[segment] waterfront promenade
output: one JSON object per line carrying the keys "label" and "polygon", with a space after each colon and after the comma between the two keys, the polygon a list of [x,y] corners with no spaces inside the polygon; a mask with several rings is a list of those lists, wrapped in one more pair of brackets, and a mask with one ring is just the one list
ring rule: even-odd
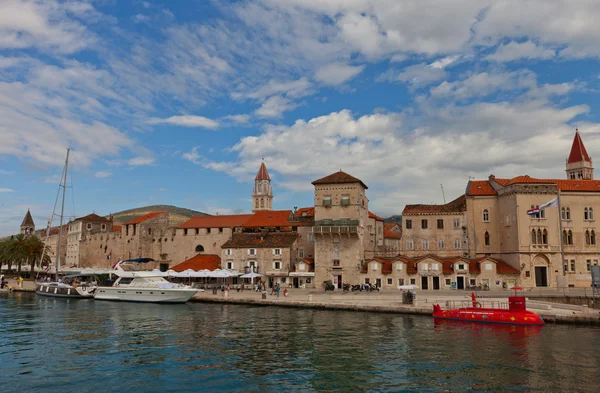
{"label": "waterfront promenade", "polygon": [[[228,293],[219,289],[215,295],[212,290],[201,291],[192,298],[190,302],[203,302],[241,304],[339,310],[363,311],[389,313],[428,315],[432,315],[432,305],[437,303],[443,306],[452,301],[455,306],[468,306],[470,302],[470,292],[445,290],[435,291],[424,291],[416,290],[417,295],[414,304],[402,304],[402,292],[395,290],[374,291],[369,293],[363,292],[324,291],[315,289],[288,289],[288,296],[284,296],[282,291],[279,298],[275,295],[271,295],[270,291],[261,293],[250,290],[238,291],[233,289]],[[528,297],[527,308],[541,315],[546,322],[600,325],[600,310],[587,307],[539,300],[545,298],[559,298],[585,296],[585,289],[571,289],[564,293],[555,289],[525,291],[524,295]],[[477,293],[480,300],[485,306],[497,307],[502,304],[506,305],[513,291],[486,291]],[[24,281],[22,289],[18,287],[16,281],[10,279],[8,283],[16,291],[34,292],[35,286],[32,281]],[[536,301],[530,298],[535,297]]]}

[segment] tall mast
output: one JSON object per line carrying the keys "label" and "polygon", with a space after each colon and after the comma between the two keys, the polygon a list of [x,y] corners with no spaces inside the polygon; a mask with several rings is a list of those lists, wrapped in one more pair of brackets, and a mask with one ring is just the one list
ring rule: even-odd
{"label": "tall mast", "polygon": [[[60,183],[59,185],[56,197],[51,216],[48,222],[46,230],[46,237],[44,241],[44,245],[42,255],[40,261],[40,267],[41,269],[43,263],[46,251],[48,247],[48,242],[50,235],[53,218],[55,215],[56,208],[60,194]],[[63,166],[63,171],[61,175],[61,180],[64,173],[65,169]]]}
{"label": "tall mast", "polygon": [[66,186],[68,167],[68,162],[70,149],[67,147],[67,154],[64,171],[64,176],[62,180],[63,184],[63,191],[61,209],[58,240],[57,251],[56,277],[58,283],[59,280],[60,260],[60,247],[62,235],[63,225],[64,207],[66,191]]}

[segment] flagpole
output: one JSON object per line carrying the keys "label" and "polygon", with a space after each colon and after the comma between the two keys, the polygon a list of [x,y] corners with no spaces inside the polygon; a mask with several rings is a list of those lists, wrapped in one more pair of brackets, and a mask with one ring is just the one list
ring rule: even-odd
{"label": "flagpole", "polygon": [[561,263],[563,276],[566,276],[565,264],[564,249],[563,240],[562,217],[562,212],[560,198],[560,190],[557,184],[557,190],[558,194],[557,198],[558,202],[558,212],[559,234],[559,239],[561,255]]}

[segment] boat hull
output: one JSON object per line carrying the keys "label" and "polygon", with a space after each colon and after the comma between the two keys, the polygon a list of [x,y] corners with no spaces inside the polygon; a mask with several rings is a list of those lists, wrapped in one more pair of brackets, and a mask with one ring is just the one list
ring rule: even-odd
{"label": "boat hull", "polygon": [[489,323],[501,324],[524,325],[544,325],[545,323],[540,315],[529,311],[515,311],[503,309],[483,308],[472,307],[446,310],[436,309],[434,306],[433,318],[466,322]]}
{"label": "boat hull", "polygon": [[53,283],[43,283],[39,284],[36,284],[36,294],[40,296],[52,297],[56,297],[78,299],[93,299],[94,293],[97,287],[74,287],[70,285],[57,285]]}
{"label": "boat hull", "polygon": [[195,295],[198,291],[197,289],[172,289],[150,288],[120,287],[100,287],[94,294],[95,300],[119,301],[153,303],[185,303]]}

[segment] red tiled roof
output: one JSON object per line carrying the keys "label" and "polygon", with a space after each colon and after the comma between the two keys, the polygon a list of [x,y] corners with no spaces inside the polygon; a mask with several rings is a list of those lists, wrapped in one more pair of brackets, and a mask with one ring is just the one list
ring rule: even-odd
{"label": "red tiled roof", "polygon": [[243,225],[243,227],[276,227],[295,226],[303,223],[290,223],[289,219],[290,219],[292,212],[291,210],[282,210],[280,211],[262,211],[256,212],[252,215],[249,218]]}
{"label": "red tiled roof", "polygon": [[112,228],[112,232],[121,232],[122,228],[122,226],[120,225],[113,225]]}
{"label": "red tiled roof", "polygon": [[368,212],[369,218],[373,218],[377,221],[384,221],[384,219],[376,215],[370,211]]}
{"label": "red tiled roof", "polygon": [[369,189],[361,180],[350,175],[340,170],[340,171],[319,179],[312,182],[313,185],[326,184],[334,184],[355,183],[360,183],[365,189]]}
{"label": "red tiled roof", "polygon": [[589,156],[581,139],[580,135],[578,131],[576,131],[571,150],[568,158],[567,163],[575,163],[583,161],[591,161]]}
{"label": "red tiled roof", "polygon": [[403,211],[403,215],[406,214],[434,213],[447,213],[462,212],[466,211],[466,199],[464,194],[454,200],[446,204],[442,205],[430,205],[420,204],[410,205],[406,205]]}
{"label": "red tiled roof", "polygon": [[507,263],[501,260],[495,260],[496,262],[496,272],[500,274],[520,274],[519,270],[518,270],[511,266]]}
{"label": "red tiled roof", "polygon": [[314,217],[314,207],[304,207],[306,208],[301,208],[296,211],[296,217]]}
{"label": "red tiled roof", "polygon": [[206,216],[195,216],[190,218],[189,220],[177,227],[185,229],[192,228],[218,228],[241,227],[253,214],[239,214],[237,215],[228,215]]}
{"label": "red tiled roof", "polygon": [[262,234],[238,233],[240,234],[233,234],[232,238],[223,244],[221,248],[225,249],[228,248],[291,248],[293,244],[298,238],[298,234],[294,233],[268,233],[264,235]]}
{"label": "red tiled roof", "polygon": [[170,269],[175,271],[180,272],[190,269],[197,271],[207,269],[212,271],[221,267],[221,259],[218,255],[208,254],[199,254],[181,263],[170,268]]}
{"label": "red tiled roof", "polygon": [[497,195],[497,193],[494,189],[489,183],[488,181],[480,180],[474,180],[469,182],[467,186],[466,195],[473,196],[490,196]]}
{"label": "red tiled roof", "polygon": [[314,259],[312,258],[303,258],[302,261],[309,265],[313,265],[314,263]]}
{"label": "red tiled roof", "polygon": [[104,217],[102,217],[94,213],[93,213],[86,216],[75,219],[74,221],[96,222],[109,222],[110,220]]}
{"label": "red tiled roof", "polygon": [[384,229],[384,237],[386,238],[399,239],[403,238],[398,234]]}
{"label": "red tiled roof", "polygon": [[[525,175],[509,179],[494,179],[500,184],[504,186],[508,186],[516,184],[555,184],[560,191],[583,192],[600,192],[600,180],[565,179],[538,179]],[[495,190],[490,186],[488,181],[471,181],[467,189],[467,195],[477,196],[486,195],[496,195]],[[475,187],[477,184],[477,190]]]}
{"label": "red tiled roof", "polygon": [[525,176],[518,176],[511,179],[507,182],[505,186],[509,186],[515,184],[551,184],[555,183],[555,181],[551,179],[541,179],[533,178],[527,175],[523,175]]}
{"label": "red tiled roof", "polygon": [[141,223],[148,220],[168,212],[164,211],[160,211],[158,212],[152,212],[144,215],[135,219],[129,221],[123,224],[124,225],[128,225]]}
{"label": "red tiled roof", "polygon": [[258,172],[255,178],[255,180],[271,180],[264,162],[262,162]]}
{"label": "red tiled roof", "polygon": [[394,226],[398,225],[398,227],[401,226],[397,223],[384,223],[384,229],[390,231],[394,228]]}

